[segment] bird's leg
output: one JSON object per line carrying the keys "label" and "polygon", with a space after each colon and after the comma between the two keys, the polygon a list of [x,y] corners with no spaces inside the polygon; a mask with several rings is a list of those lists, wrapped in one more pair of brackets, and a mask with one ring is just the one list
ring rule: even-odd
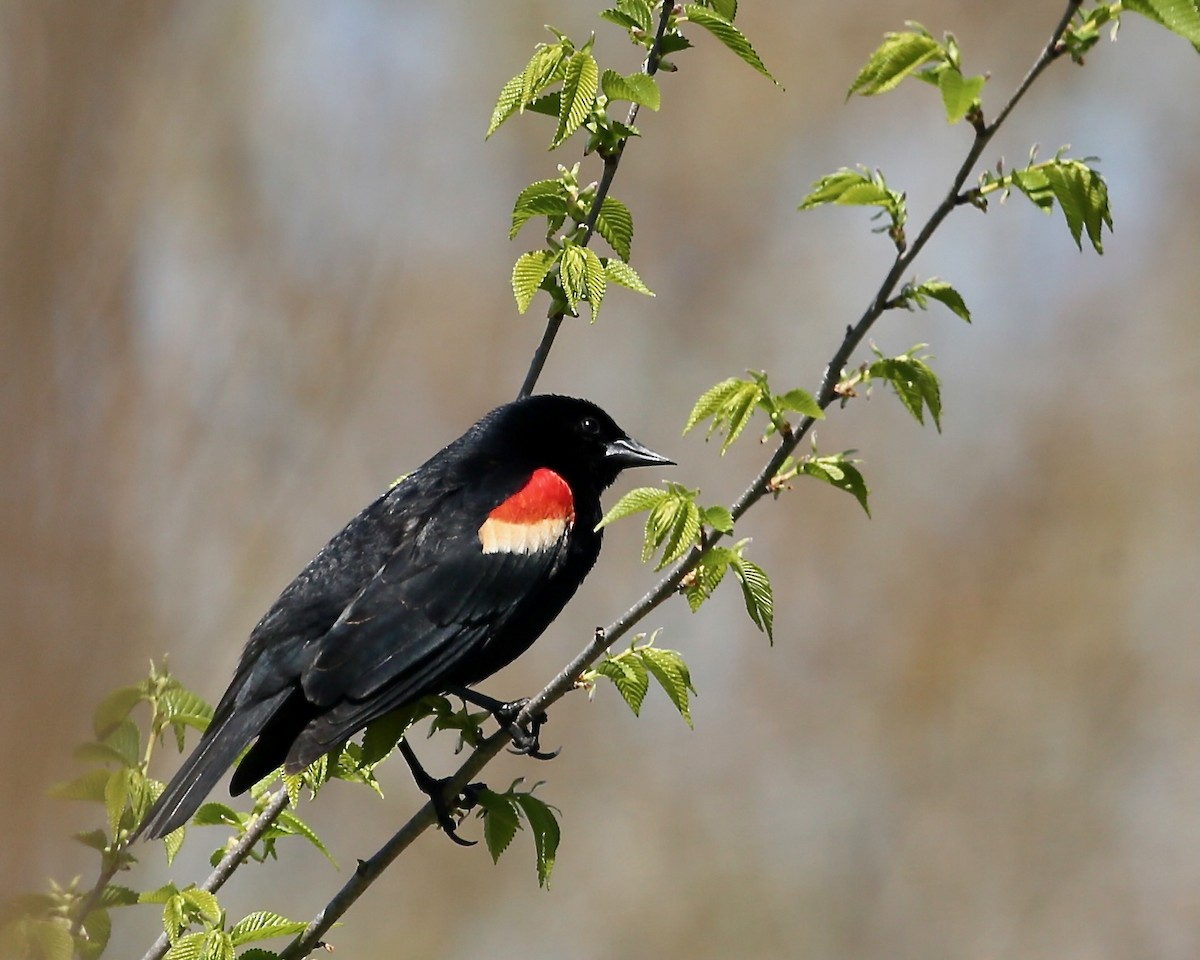
{"label": "bird's leg", "polygon": [[540,729],[549,720],[545,712],[540,712],[531,719],[528,730],[515,722],[516,718],[529,702],[528,698],[505,702],[462,686],[452,686],[447,692],[490,712],[495,719],[512,737],[513,745],[512,752],[529,756],[535,759],[544,760],[552,759],[559,754],[560,748],[548,753],[541,751],[539,739]]}
{"label": "bird's leg", "polygon": [[[457,825],[444,798],[444,789],[450,778],[439,779],[433,777],[425,771],[406,739],[402,737],[398,742],[399,750],[409,766],[418,788],[429,797],[441,829],[455,843],[462,846],[475,845],[475,841],[464,840],[456,834]],[[474,783],[469,785],[456,800],[455,809],[470,810],[476,803],[476,797],[483,784]]]}

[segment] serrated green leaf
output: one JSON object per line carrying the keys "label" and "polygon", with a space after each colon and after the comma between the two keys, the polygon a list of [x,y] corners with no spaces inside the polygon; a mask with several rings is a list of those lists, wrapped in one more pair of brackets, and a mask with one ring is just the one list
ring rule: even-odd
{"label": "serrated green leaf", "polygon": [[526,252],[518,258],[514,266],[511,281],[514,295],[520,314],[525,313],[541,284],[559,257],[559,253],[543,250]]}
{"label": "serrated green leaf", "polygon": [[207,802],[200,807],[192,818],[191,823],[196,826],[218,825],[240,827],[249,819],[249,815],[240,813],[228,805],[220,802]]}
{"label": "serrated green leaf", "polygon": [[606,278],[605,269],[599,258],[591,249],[581,248],[584,252],[584,276],[587,301],[591,309],[591,317],[593,324],[596,320],[606,292]]}
{"label": "serrated green leaf", "polygon": [[922,65],[946,56],[942,46],[925,30],[885,34],[884,42],[873,52],[847,92],[847,97],[857,93],[864,96],[877,95],[891,90]]}
{"label": "serrated green leaf", "polygon": [[713,386],[698,398],[688,418],[683,431],[684,435],[691,431],[695,426],[704,420],[715,415],[744,384],[743,380],[736,378],[730,378]]}
{"label": "serrated green leaf", "polygon": [[670,495],[669,491],[663,489],[650,487],[641,487],[630,491],[623,495],[595,527],[598,530],[616,521],[637,513],[652,509],[667,499]]}
{"label": "serrated green leaf", "polygon": [[823,481],[854,496],[866,513],[870,516],[868,501],[869,492],[862,474],[852,462],[847,459],[845,453],[830,456],[809,458],[800,464],[799,470],[804,474]]}
{"label": "serrated green leaf", "polygon": [[596,220],[596,230],[620,257],[623,262],[629,260],[633,235],[633,225],[632,216],[627,206],[620,201],[610,196],[605,196]]}
{"label": "serrated green leaf", "polygon": [[487,848],[495,863],[510,845],[519,826],[519,814],[517,805],[512,795],[506,794],[498,794],[489,790],[483,790],[478,797],[484,821],[484,837]]}
{"label": "serrated green leaf", "polygon": [[947,307],[955,314],[967,322],[971,322],[970,312],[961,295],[947,282],[934,278],[911,288],[907,293],[908,297],[919,305],[922,309],[926,308],[925,298],[930,298],[940,302]]}
{"label": "serrated green leaf", "polygon": [[127,686],[114,691],[105,697],[95,711],[93,718],[93,732],[97,740],[102,741],[113,728],[127,718],[128,714],[144,699],[143,689],[138,686]]}
{"label": "serrated green leaf", "polygon": [[572,313],[576,312],[578,303],[585,298],[587,290],[587,261],[585,248],[575,245],[563,247],[560,266],[560,276],[562,287]]}
{"label": "serrated green leaf", "polygon": [[110,835],[115,835],[120,824],[130,793],[130,774],[135,772],[126,768],[120,768],[111,773],[105,786],[105,800],[108,828]]}
{"label": "serrated green leaf", "polygon": [[139,893],[127,887],[113,884],[108,884],[101,893],[98,902],[99,906],[105,908],[133,905],[141,902]]}
{"label": "serrated green leaf", "polygon": [[515,76],[505,83],[502,88],[492,112],[485,138],[490,138],[503,122],[515,113],[521,105],[524,82],[523,73]]}
{"label": "serrated green leaf", "polygon": [[948,123],[954,124],[962,120],[979,100],[986,78],[982,76],[964,77],[956,67],[946,64],[938,73],[937,81],[942,98]]}
{"label": "serrated green leaf", "polygon": [[103,740],[104,746],[108,747],[120,758],[120,762],[129,767],[137,766],[141,759],[141,747],[140,732],[138,726],[127,717],[113,726]]}
{"label": "serrated green leaf", "polygon": [[527,186],[518,196],[513,209],[509,240],[515,238],[522,226],[530,219],[536,216],[546,216],[561,223],[567,212],[568,199],[565,186],[560,180],[541,180]]}
{"label": "serrated green leaf", "polygon": [[690,712],[689,692],[695,693],[687,666],[678,651],[646,646],[637,650],[649,672],[658,681],[689,727],[694,726]]}
{"label": "serrated green leaf", "polygon": [[240,946],[247,943],[282,936],[299,934],[306,929],[307,923],[300,921],[293,921],[279,914],[268,911],[258,911],[248,915],[236,923],[228,933],[234,946]]}
{"label": "serrated green leaf", "polygon": [[175,858],[182,846],[186,835],[186,827],[182,826],[163,837],[163,841],[167,865],[172,865]]}
{"label": "serrated green leaf", "polygon": [[626,263],[616,258],[603,258],[606,276],[609,281],[651,297],[656,296],[644,283],[635,270]]}
{"label": "serrated green leaf", "polygon": [[1097,253],[1103,253],[1101,238],[1102,225],[1107,224],[1111,232],[1112,223],[1108,208],[1107,188],[1101,176],[1079,161],[1050,162],[1044,168],[1044,175],[1067,221],[1071,234],[1077,245],[1081,249],[1082,230],[1086,227],[1089,239]]}
{"label": "serrated green leaf", "polygon": [[632,17],[614,8],[610,8],[603,11],[599,14],[600,18],[615,24],[628,30],[642,29],[639,23]]}
{"label": "serrated green leaf", "polygon": [[203,923],[214,924],[220,921],[222,913],[217,897],[212,892],[195,887],[180,891],[179,896],[183,902],[185,911],[189,914],[199,918]]}
{"label": "serrated green leaf", "polygon": [[420,701],[389,712],[373,721],[368,725],[364,734],[360,762],[361,766],[373,766],[388,756],[408,728],[419,719],[429,715],[432,711],[430,698],[424,698]]}
{"label": "serrated green leaf", "polygon": [[753,623],[766,634],[773,646],[773,594],[769,579],[763,568],[743,557],[736,556],[731,559],[730,566],[742,587],[746,609]]}
{"label": "serrated green leaf", "polygon": [[891,358],[881,358],[873,362],[867,370],[871,379],[886,379],[905,407],[920,424],[924,425],[924,408],[928,409],[940,433],[940,416],[941,410],[940,385],[932,369],[919,358],[910,356]]}
{"label": "serrated green leaf", "polygon": [[774,398],[776,402],[781,408],[794,411],[811,418],[821,420],[825,418],[824,412],[814,398],[806,391],[796,388]]}
{"label": "serrated green leaf", "polygon": [[776,86],[780,86],[778,82],[767,69],[760,57],[740,30],[717,12],[695,4],[686,4],[683,9],[688,20],[707,30],[730,50],[761,74],[771,80]]}
{"label": "serrated green leaf", "polygon": [[[664,530],[665,534],[657,537],[655,546],[662,545],[662,555],[655,569],[660,570],[684,555],[698,542],[702,526],[699,508],[691,498],[677,495],[666,501],[653,511],[647,525],[647,546],[651,538],[652,522],[659,513],[662,519],[653,525],[653,530]],[[643,557],[644,562],[648,555]]]}
{"label": "serrated green leaf", "polygon": [[611,680],[635,716],[640,715],[640,710],[649,687],[649,678],[644,665],[640,660],[631,654],[626,653],[615,657],[608,657],[598,663],[595,669],[596,673]]}
{"label": "serrated green leaf", "polygon": [[325,856],[327,860],[336,867],[337,863],[324,843],[312,828],[289,810],[285,809],[280,814],[271,829],[276,829],[282,832],[304,837]]}
{"label": "serrated green leaf", "polygon": [[560,840],[560,827],[551,807],[531,793],[518,793],[515,797],[533,834],[536,852],[539,886],[548,887],[549,879],[555,863],[557,850]]}
{"label": "serrated green leaf", "polygon": [[73,839],[92,849],[102,852],[108,847],[108,836],[104,830],[100,829],[90,831],[76,833],[72,835]]}
{"label": "serrated green leaf", "polygon": [[1188,40],[1200,49],[1200,7],[1195,0],[1126,0],[1123,4],[1124,8],[1138,13],[1155,21]]}
{"label": "serrated green leaf", "polygon": [[86,801],[91,802],[105,802],[105,790],[111,773],[103,768],[89,771],[76,779],[54,785],[48,792],[51,797],[57,799]]}
{"label": "serrated green leaf", "polygon": [[552,150],[578,129],[591,113],[599,87],[599,69],[594,57],[587,51],[581,50],[574,53],[567,61],[560,97],[559,125],[551,145]]}
{"label": "serrated green leaf", "polygon": [[653,77],[640,72],[624,76],[611,69],[606,69],[601,76],[601,88],[608,100],[623,100],[633,102],[655,111],[659,111],[661,104],[661,90]]}
{"label": "serrated green leaf", "polygon": [[178,896],[178,889],[174,883],[169,883],[155,889],[138,893],[138,903],[158,903],[165,904],[173,897]]}
{"label": "serrated green leaf", "polygon": [[731,23],[735,20],[738,6],[737,0],[708,0],[708,4],[719,15]]}
{"label": "serrated green leaf", "polygon": [[734,521],[731,512],[725,506],[716,505],[705,508],[702,512],[702,516],[705,523],[724,534],[732,534],[734,527]]}
{"label": "serrated green leaf", "polygon": [[176,940],[164,956],[164,960],[204,960],[212,960],[208,957],[204,957],[205,949],[206,933],[202,931],[187,935]]}

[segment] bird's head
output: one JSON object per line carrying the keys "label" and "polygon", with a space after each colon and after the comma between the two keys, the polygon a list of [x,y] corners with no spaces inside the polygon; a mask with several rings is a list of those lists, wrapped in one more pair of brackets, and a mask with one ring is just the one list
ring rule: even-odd
{"label": "bird's head", "polygon": [[628,435],[605,411],[590,401],[558,395],[534,395],[497,409],[486,419],[508,451],[518,451],[533,464],[547,467],[559,474],[575,489],[592,488],[598,492],[609,486],[624,469],[637,466],[672,465],[674,461],[653,451]]}

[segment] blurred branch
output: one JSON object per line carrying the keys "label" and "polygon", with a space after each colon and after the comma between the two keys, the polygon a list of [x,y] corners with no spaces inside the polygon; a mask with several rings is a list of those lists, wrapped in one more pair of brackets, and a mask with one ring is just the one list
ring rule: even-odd
{"label": "blurred branch", "polygon": [[[1048,66],[1067,52],[1059,42],[1082,0],[1071,0],[1039,57],[991,124],[974,123],[975,137],[944,198],[907,249],[899,252],[865,312],[847,332],[828,363],[816,400],[825,410],[838,398],[835,390],[844,367],[873,325],[891,305],[888,300],[903,275],[947,216],[960,205],[959,194],[987,145],[1032,84]],[[515,723],[525,726],[575,687],[578,677],[610,647],[676,591],[684,578],[724,535],[711,530],[702,549],[698,547],[672,567],[649,592],[606,628],[597,628],[594,637],[566,667],[522,709]],[[375,880],[421,833],[437,822],[432,803],[427,803],[371,858],[361,862],[354,875],[309,924],[308,928],[281,953],[284,960],[300,960],[322,945],[321,938]],[[735,519],[740,518],[770,490],[770,482],[816,422],[805,416],[794,430],[781,435],[781,441],[772,456],[730,509]],[[449,803],[512,739],[503,728],[480,744],[446,782],[443,797]],[[521,394],[528,395],[553,340],[551,327],[557,330],[553,316]]]}
{"label": "blurred branch", "polygon": [[[624,153],[629,138],[621,139],[616,149],[604,156],[604,166],[595,197],[584,224],[584,231],[579,246],[586,247],[594,234],[595,225],[605,199]],[[562,308],[551,313],[541,340],[533,356],[525,378],[518,394],[518,399],[528,396],[533,392],[566,314]],[[667,25],[674,10],[674,4],[667,2],[663,6],[654,41],[642,68],[643,73],[652,77],[658,72],[661,61],[661,46]],[[625,123],[629,127],[634,126],[639,110],[639,103],[632,102]]]}

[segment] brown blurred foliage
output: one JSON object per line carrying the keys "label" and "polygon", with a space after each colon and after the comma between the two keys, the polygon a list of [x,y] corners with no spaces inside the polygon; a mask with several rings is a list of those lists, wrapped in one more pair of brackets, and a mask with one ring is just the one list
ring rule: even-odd
{"label": "brown blurred foliage", "polygon": [[[729,592],[693,618],[680,602],[653,618],[665,645],[685,651],[700,692],[690,733],[660,697],[635,721],[609,690],[558,707],[546,737],[565,752],[551,765],[506,759],[491,779],[547,778],[542,794],[563,809],[564,840],[550,893],[537,891],[527,836],[497,866],[430,833],[359,905],[334,942],[351,956],[527,956],[1192,957],[1200,947],[1200,613],[1200,387],[1197,58],[1182,40],[1132,18],[1115,47],[1103,43],[1084,69],[1055,65],[995,145],[1019,163],[1031,142],[1102,156],[1117,223],[1103,258],[1076,252],[1057,213],[1048,221],[1022,201],[956,216],[918,265],[956,283],[977,316],[970,329],[942,311],[885,318],[876,339],[894,353],[928,340],[944,377],[945,433],[918,429],[885,393],[835,414],[819,433],[822,449],[858,448],[873,491],[873,520],[832,489],[805,484],[743,524],[776,584],[777,643],[769,650]],[[577,35],[598,29],[600,58],[632,70],[636,57],[586,3],[447,4],[6,0],[0,7],[0,404],[5,455],[0,481],[0,723],[4,724],[0,895],[93,869],[67,833],[90,827],[91,811],[43,799],[47,785],[76,773],[69,748],[87,736],[92,706],[166,652],[186,683],[215,699],[256,616],[331,533],[381,488],[517,389],[541,323],[514,315],[506,277],[523,241],[503,242],[512,198],[524,182],[553,173],[538,117],[481,140],[493,97],[549,21]],[[664,82],[664,111],[645,113],[614,190],[635,212],[634,262],[659,298],[613,292],[599,325],[568,324],[541,387],[596,398],[635,434],[681,461],[673,476],[716,501],[736,494],[763,453],[749,440],[723,458],[697,438],[673,439],[700,391],[745,367],[768,367],[776,383],[809,386],[881,275],[889,250],[858,211],[793,212],[809,181],[843,164],[883,166],[919,220],[937,201],[966,141],[923,86],[844,106],[843,90],[881,33],[908,18],[958,33],[971,71],[990,70],[992,105],[1017,82],[1058,14],[1055,6],[915,0],[911,4],[742,4],[741,24],[788,90],[780,92],[705,37]],[[419,800],[396,771],[383,804],[334,785],[307,811],[344,866],[340,875],[314,853],[240,875],[223,896],[233,916],[253,905],[307,918]],[[598,571],[549,636],[488,689],[504,697],[530,692],[650,584],[631,525],[613,532]],[[140,954],[157,921],[147,909],[114,942],[112,956]],[[435,770],[452,764],[441,738],[422,748]],[[156,849],[134,885],[165,877]],[[196,849],[176,873],[199,878],[206,850]]]}

